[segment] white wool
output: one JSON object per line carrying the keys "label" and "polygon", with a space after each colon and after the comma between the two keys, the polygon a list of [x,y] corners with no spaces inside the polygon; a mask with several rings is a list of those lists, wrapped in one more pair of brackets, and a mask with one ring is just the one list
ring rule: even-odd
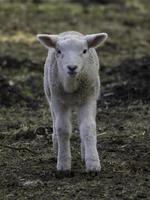
{"label": "white wool", "polygon": [[[106,39],[107,35],[106,33],[87,35],[85,36],[77,32],[69,31],[71,32],[65,32],[58,35],[43,35],[45,34],[38,35],[38,38],[42,44],[48,48],[48,55],[45,63],[44,74],[44,90],[50,107],[53,120],[53,141],[54,149],[57,154],[57,170],[71,170],[70,136],[72,131],[71,118],[71,112],[76,106],[78,113],[81,143],[81,157],[86,162],[86,171],[99,171],[101,167],[96,146],[96,124],[95,120],[96,114],[96,102],[99,95],[100,89],[99,62],[97,54],[94,48],[95,48]],[[76,67],[72,76],[72,68]]]}

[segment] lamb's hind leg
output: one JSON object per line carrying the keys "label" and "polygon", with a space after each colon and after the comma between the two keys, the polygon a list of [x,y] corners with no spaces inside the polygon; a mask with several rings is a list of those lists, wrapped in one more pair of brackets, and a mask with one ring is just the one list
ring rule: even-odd
{"label": "lamb's hind leg", "polygon": [[82,140],[80,145],[81,151],[81,157],[82,161],[85,161],[85,153],[84,142]]}
{"label": "lamb's hind leg", "polygon": [[55,116],[53,111],[51,107],[51,113],[53,124],[53,131],[52,136],[53,146],[54,156],[57,157],[58,151],[58,139],[55,126]]}
{"label": "lamb's hind leg", "polygon": [[50,110],[52,119],[53,127],[52,139],[53,145],[54,156],[57,157],[58,149],[58,140],[56,132],[55,123],[55,114],[53,110],[53,108],[50,101],[48,100]]}
{"label": "lamb's hind leg", "polygon": [[51,104],[51,95],[49,86],[48,77],[48,67],[47,69],[45,64],[44,79],[44,90],[48,104],[49,104],[49,107],[51,114],[53,125],[53,131],[52,136],[53,146],[54,154],[55,158],[57,156],[58,148],[58,141],[56,132],[55,127],[55,116],[52,105]]}

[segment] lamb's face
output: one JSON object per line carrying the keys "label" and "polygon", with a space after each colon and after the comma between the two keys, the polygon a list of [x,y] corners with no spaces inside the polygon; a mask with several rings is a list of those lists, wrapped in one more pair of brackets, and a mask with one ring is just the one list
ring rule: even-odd
{"label": "lamb's face", "polygon": [[71,77],[73,78],[79,75],[82,70],[86,67],[85,63],[87,59],[89,53],[88,52],[88,45],[86,40],[85,39],[71,38],[67,39],[61,39],[57,41],[56,46],[56,51],[55,55],[58,68],[59,72],[64,75],[71,78]]}
{"label": "lamb's face", "polygon": [[39,34],[37,36],[38,39],[41,43],[43,45],[47,48],[54,48],[55,50],[55,56],[59,72],[64,76],[64,75],[72,78],[78,76],[86,67],[85,63],[88,59],[87,58],[89,55],[89,49],[92,48],[96,48],[107,39],[107,34],[105,33],[99,33],[97,34],[93,34],[82,36],[77,37],[76,35],[67,35],[64,37],[60,37],[59,35],[55,35]]}

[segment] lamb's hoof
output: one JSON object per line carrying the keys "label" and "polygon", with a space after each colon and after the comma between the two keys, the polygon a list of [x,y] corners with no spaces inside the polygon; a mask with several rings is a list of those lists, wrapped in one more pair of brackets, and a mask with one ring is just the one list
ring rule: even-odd
{"label": "lamb's hoof", "polygon": [[87,171],[88,175],[92,176],[90,177],[95,177],[99,175],[100,173],[100,171],[88,171],[88,173]]}
{"label": "lamb's hoof", "polygon": [[93,160],[95,161],[92,160],[88,160],[90,161],[86,161],[86,172],[91,173],[97,174],[96,173],[98,174],[101,170],[101,166],[99,160]]}
{"label": "lamb's hoof", "polygon": [[63,178],[71,178],[75,175],[74,174],[73,172],[69,170],[64,170],[66,171],[56,171],[56,178],[62,179]]}

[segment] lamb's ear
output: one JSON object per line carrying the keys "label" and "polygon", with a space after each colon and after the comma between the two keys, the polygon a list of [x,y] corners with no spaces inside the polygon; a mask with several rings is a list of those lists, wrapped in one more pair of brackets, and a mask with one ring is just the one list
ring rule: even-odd
{"label": "lamb's ear", "polygon": [[94,34],[86,35],[85,37],[87,41],[89,49],[90,48],[96,48],[100,45],[106,40],[108,36],[107,33],[97,33],[99,34]]}
{"label": "lamb's ear", "polygon": [[41,44],[47,48],[55,48],[58,36],[56,35],[41,34],[39,34],[38,33],[37,38],[40,42]]}

